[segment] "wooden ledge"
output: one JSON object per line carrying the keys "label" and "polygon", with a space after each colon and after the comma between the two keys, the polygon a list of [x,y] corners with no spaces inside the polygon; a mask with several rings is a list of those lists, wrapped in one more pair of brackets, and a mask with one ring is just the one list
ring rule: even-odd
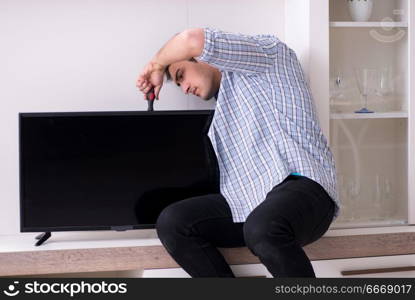
{"label": "wooden ledge", "polygon": [[[114,271],[140,269],[169,268],[179,267],[161,245],[111,247],[99,248],[54,250],[7,252],[0,253],[0,276],[8,276],[61,273]],[[319,240],[303,248],[311,260],[320,260],[377,256],[415,254],[415,232],[404,232],[400,233],[391,233],[327,237],[323,237]],[[259,263],[258,258],[253,255],[247,247],[239,248],[219,248],[230,265]]]}

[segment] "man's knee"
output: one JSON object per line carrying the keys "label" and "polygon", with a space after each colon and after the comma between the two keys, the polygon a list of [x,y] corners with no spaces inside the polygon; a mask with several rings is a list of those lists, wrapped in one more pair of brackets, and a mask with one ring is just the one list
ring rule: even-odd
{"label": "man's knee", "polygon": [[186,220],[185,213],[181,210],[179,205],[171,204],[162,210],[162,211],[158,217],[155,226],[157,234],[160,240],[165,247],[171,252],[175,250],[178,238],[183,237],[189,236],[189,232],[188,221]]}
{"label": "man's knee", "polygon": [[277,216],[271,219],[255,217],[255,215],[250,215],[247,219],[243,227],[244,233],[244,237],[247,247],[257,256],[275,255],[276,249],[281,248],[290,243],[294,240],[291,231],[284,218]]}
{"label": "man's knee", "polygon": [[182,206],[176,203],[170,205],[163,209],[158,217],[155,225],[158,237],[162,242],[174,240],[178,237],[189,236],[190,234],[190,229],[189,224],[192,223],[188,219],[185,211],[183,211]]}
{"label": "man's knee", "polygon": [[171,204],[163,209],[157,219],[155,226],[156,230],[159,235],[169,234],[184,233],[184,230],[186,223],[184,219],[184,213],[177,204]]}

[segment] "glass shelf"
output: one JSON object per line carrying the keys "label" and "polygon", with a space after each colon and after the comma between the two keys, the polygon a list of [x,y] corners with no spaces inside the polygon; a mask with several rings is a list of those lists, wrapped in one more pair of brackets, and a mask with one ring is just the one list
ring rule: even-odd
{"label": "glass shelf", "polygon": [[333,222],[331,229],[339,229],[360,228],[380,227],[391,226],[400,226],[408,224],[407,220],[399,219],[392,219],[380,221],[381,220],[373,221],[367,221],[363,222],[355,221],[346,221],[339,218]]}
{"label": "glass shelf", "polygon": [[386,112],[364,113],[331,113],[329,118],[333,120],[338,119],[375,119],[396,118],[408,118],[408,112],[396,111],[394,112]]}
{"label": "glass shelf", "polygon": [[409,23],[405,22],[330,22],[330,27],[347,27],[351,28],[360,27],[364,27],[383,28],[407,28]]}

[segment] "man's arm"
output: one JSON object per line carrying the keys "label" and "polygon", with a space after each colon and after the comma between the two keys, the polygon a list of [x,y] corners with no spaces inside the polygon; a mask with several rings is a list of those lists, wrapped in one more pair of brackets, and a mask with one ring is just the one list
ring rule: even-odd
{"label": "man's arm", "polygon": [[159,99],[159,93],[163,84],[163,77],[167,66],[173,63],[201,55],[204,45],[204,30],[201,28],[191,28],[193,29],[188,29],[174,36],[162,47],[145,67],[139,76],[136,85],[144,94],[144,99],[146,99],[146,95],[153,87],[157,99]]}
{"label": "man's arm", "polygon": [[188,60],[192,57],[197,57],[202,53],[204,44],[204,30],[201,28],[191,28],[193,29],[188,29],[172,37],[156,54],[153,58],[152,61],[164,67],[164,68],[173,63],[184,60]]}
{"label": "man's arm", "polygon": [[245,34],[228,32],[208,27],[204,29],[204,47],[201,56],[195,58],[199,61],[202,61],[211,65],[222,71],[237,72],[245,74],[263,74],[273,70],[279,54],[280,56],[289,55],[287,47],[275,36],[268,34],[249,35]]}

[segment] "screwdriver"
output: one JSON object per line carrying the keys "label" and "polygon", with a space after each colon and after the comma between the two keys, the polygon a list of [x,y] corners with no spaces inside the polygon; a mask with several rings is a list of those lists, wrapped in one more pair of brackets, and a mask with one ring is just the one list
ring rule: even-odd
{"label": "screwdriver", "polygon": [[148,102],[148,107],[147,111],[154,111],[153,106],[155,97],[154,88],[151,88],[149,92],[146,95],[146,99]]}

